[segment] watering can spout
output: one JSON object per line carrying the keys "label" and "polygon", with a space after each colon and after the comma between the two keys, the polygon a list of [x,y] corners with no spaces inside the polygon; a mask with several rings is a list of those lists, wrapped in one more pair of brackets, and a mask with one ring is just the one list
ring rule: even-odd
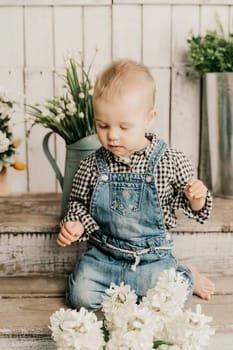
{"label": "watering can spout", "polygon": [[55,173],[57,179],[61,187],[61,189],[63,189],[63,185],[64,179],[58,166],[55,159],[52,155],[50,151],[48,143],[50,138],[53,133],[54,132],[50,132],[46,134],[43,140],[43,149],[46,156]]}

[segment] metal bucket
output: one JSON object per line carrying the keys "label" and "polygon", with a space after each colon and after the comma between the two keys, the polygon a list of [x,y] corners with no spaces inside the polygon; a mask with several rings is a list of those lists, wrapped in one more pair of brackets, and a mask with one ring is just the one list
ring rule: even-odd
{"label": "metal bucket", "polygon": [[78,167],[79,167],[81,160],[98,149],[101,146],[97,138],[96,134],[88,136],[72,144],[66,146],[66,158],[65,163],[64,178],[56,162],[49,149],[49,139],[53,132],[50,132],[44,136],[43,145],[44,152],[52,167],[63,191],[62,195],[61,212],[61,217],[64,217],[66,213],[69,197],[72,187],[73,179]]}
{"label": "metal bucket", "polygon": [[233,73],[207,73],[204,78],[204,95],[206,98],[206,110],[208,122],[209,144],[212,191],[215,196],[233,197]]}

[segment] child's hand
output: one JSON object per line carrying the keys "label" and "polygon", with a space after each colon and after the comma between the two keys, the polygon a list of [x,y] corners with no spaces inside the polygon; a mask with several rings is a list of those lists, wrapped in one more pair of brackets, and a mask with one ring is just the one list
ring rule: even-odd
{"label": "child's hand", "polygon": [[69,222],[64,223],[59,234],[58,233],[57,244],[61,246],[61,247],[65,247],[78,240],[83,233],[84,232],[84,228],[81,222],[77,221],[73,222],[71,221],[67,221]]}
{"label": "child's hand", "polygon": [[185,195],[189,201],[190,203],[191,208],[196,211],[202,209],[205,203],[207,192],[207,188],[202,181],[194,178],[191,178],[186,186],[184,190]]}

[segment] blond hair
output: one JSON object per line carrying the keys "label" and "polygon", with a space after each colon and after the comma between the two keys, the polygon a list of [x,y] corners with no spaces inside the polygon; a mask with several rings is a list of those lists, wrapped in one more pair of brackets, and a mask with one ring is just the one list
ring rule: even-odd
{"label": "blond hair", "polygon": [[93,100],[94,104],[96,99],[102,98],[108,100],[112,98],[117,95],[120,95],[125,84],[129,79],[133,79],[138,81],[140,88],[148,87],[149,94],[151,94],[152,100],[152,105],[154,105],[155,95],[156,90],[155,83],[154,79],[148,68],[144,65],[133,60],[129,59],[120,59],[115,61],[114,61],[102,70],[98,75],[96,79],[94,87]]}

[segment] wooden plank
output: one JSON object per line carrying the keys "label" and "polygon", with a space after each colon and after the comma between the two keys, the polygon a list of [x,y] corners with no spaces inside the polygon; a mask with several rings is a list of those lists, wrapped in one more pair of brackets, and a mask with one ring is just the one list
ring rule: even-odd
{"label": "wooden plank", "polygon": [[15,233],[23,232],[28,233],[32,232],[57,233],[59,229],[61,199],[61,195],[55,193],[33,194],[29,193],[24,195],[0,197],[0,232]]}
{"label": "wooden plank", "polygon": [[193,232],[197,233],[197,232],[201,233],[222,232],[233,232],[233,220],[232,215],[233,207],[233,203],[232,199],[213,198],[213,209],[210,217],[208,221],[203,225],[189,219],[180,211],[177,212],[178,222],[177,227],[173,230],[176,232],[189,232],[189,233]]}
{"label": "wooden plank", "polygon": [[[73,267],[85,248],[85,245],[79,245],[75,244],[64,249],[57,246],[56,241],[57,234],[59,230],[60,195],[27,195],[18,197],[16,196],[0,198],[0,245],[2,248],[0,252],[0,276],[16,275],[26,276],[29,272],[32,275],[45,274],[67,274]],[[174,253],[177,258],[183,262],[196,264],[201,271],[208,273],[217,273],[233,271],[233,222],[232,217],[233,201],[229,199],[224,199],[216,198],[214,201],[214,207],[212,215],[209,221],[204,226],[186,218],[179,216],[179,223],[174,231],[175,248]]]}
{"label": "wooden plank", "polygon": [[207,4],[216,5],[230,5],[232,4],[232,0],[113,0],[113,3],[116,4],[127,4],[125,5],[132,4],[140,4],[144,5],[151,4],[162,5],[166,4],[175,5],[181,5],[185,4],[194,5],[203,5]]}
{"label": "wooden plank", "polygon": [[82,11],[81,7],[73,7],[75,6],[67,7],[54,7],[54,35],[55,57],[55,67],[64,67],[64,58],[69,54],[75,54],[77,57],[77,52],[83,50],[83,32],[82,15]]}
{"label": "wooden plank", "polygon": [[[25,233],[20,229],[24,229],[23,223],[22,226],[18,228],[18,232],[0,234],[0,243],[2,248],[0,254],[0,276],[11,276],[44,275],[48,274],[53,276],[57,274],[63,275],[69,273],[79,259],[85,249],[85,244],[74,244],[65,248],[60,248],[56,243],[56,239],[59,229],[54,229],[54,233],[49,233],[49,225],[43,232],[38,226],[34,226],[30,233]],[[174,232],[174,254],[180,264],[184,264],[191,263],[196,265],[200,271],[210,274],[214,273],[219,274],[225,271],[233,272],[233,232],[219,233],[196,233],[194,232],[190,233]],[[45,216],[33,215],[32,219],[41,221],[46,219]]]}
{"label": "wooden plank", "polygon": [[[0,66],[8,66],[11,70],[16,66],[22,66],[24,61],[23,36],[23,12],[22,8],[18,7],[13,8],[7,7],[2,7],[0,13],[0,39],[1,45]],[[5,2],[5,5],[9,3]]]}
{"label": "wooden plank", "polygon": [[222,331],[226,332],[228,331],[232,332],[233,324],[233,295],[231,294],[229,295],[225,295],[224,297],[221,295],[215,295],[208,301],[195,297],[192,298],[192,302],[191,305],[192,307],[196,305],[196,304],[200,304],[202,307],[202,311],[205,315],[210,316],[214,319],[213,320],[212,324],[215,328],[218,331]]}
{"label": "wooden plank", "polygon": [[[43,276],[9,277],[0,277],[0,298],[17,298],[59,297],[63,296],[64,297],[67,284],[67,280],[68,276],[57,276],[51,277]],[[214,274],[210,274],[208,275],[214,283],[216,288],[215,295],[233,295],[233,275],[226,275],[222,273],[218,275]]]}
{"label": "wooden plank", "polygon": [[156,87],[157,93],[156,91],[155,111],[158,113],[153,124],[152,131],[156,133],[159,137],[163,139],[169,144],[169,132],[170,116],[169,118],[170,110],[170,69],[150,69],[153,75],[156,83]]}
{"label": "wooden plank", "polygon": [[[0,338],[0,348],[10,350],[56,350],[56,345],[50,336],[43,336],[45,335],[40,336],[26,336],[6,337]],[[217,350],[221,349],[228,350],[232,350],[233,334],[229,332],[230,333],[217,333],[211,337],[209,346],[207,350]]]}
{"label": "wooden plank", "polygon": [[25,277],[0,277],[0,298],[8,298],[25,297],[29,298],[42,297],[60,297],[65,295],[66,286],[67,282],[67,276],[63,276],[61,277],[57,276],[52,278],[50,277],[34,276],[29,276]]}
{"label": "wooden plank", "polygon": [[23,298],[19,299],[18,298],[14,299],[0,299],[0,325],[1,333],[6,334],[10,332],[15,333],[17,332],[23,334],[50,334],[50,330],[48,329],[49,321],[49,317],[57,310],[62,307],[66,307],[64,298],[33,298],[33,302],[31,298]]}
{"label": "wooden plank", "polygon": [[[10,94],[17,103],[15,106],[15,113],[12,114],[11,118],[13,125],[13,131],[14,139],[18,138],[22,138],[22,143],[17,150],[17,160],[25,163],[27,162],[26,151],[26,142],[25,125],[24,104],[23,79],[23,70],[20,68],[0,67],[0,86],[10,91]],[[17,171],[10,167],[8,174],[8,185],[9,193],[21,193],[27,191],[27,171]]]}
{"label": "wooden plank", "polygon": [[229,29],[229,8],[226,6],[202,6],[201,9],[201,34],[205,34],[206,30],[210,30],[219,29],[218,26],[218,22],[220,22],[222,26],[225,33],[227,34]]}
{"label": "wooden plank", "polygon": [[129,6],[113,5],[113,17],[112,22],[113,30],[113,59],[126,57],[141,61],[141,39],[141,6]]}
{"label": "wooden plank", "polygon": [[169,67],[171,59],[170,55],[171,51],[171,10],[170,6],[148,6],[144,5],[143,8],[143,60],[146,65],[153,67]]}
{"label": "wooden plank", "polygon": [[184,152],[191,162],[197,174],[199,147],[199,134],[200,112],[199,80],[191,77],[190,68],[174,67],[172,74],[172,97],[171,106],[172,110],[171,119],[171,143],[172,147]]}
{"label": "wooden plank", "polygon": [[0,259],[0,276],[27,276],[29,273],[32,277],[39,274],[44,275],[63,275],[71,272],[84,250],[84,245],[80,244],[77,248],[75,244],[69,247],[64,250],[57,245],[56,242],[57,233],[53,234],[40,232],[27,234],[22,233],[16,234],[8,234],[0,235],[1,248]]}
{"label": "wooden plank", "polygon": [[[12,233],[23,232],[27,233],[34,232],[44,232],[56,233],[59,229],[61,198],[61,194],[51,193],[40,193],[19,195],[13,195],[5,197],[0,197],[0,233]],[[203,233],[222,233],[233,232],[233,220],[232,216],[233,206],[233,200],[225,198],[214,198],[213,205],[213,210],[210,219],[203,225],[189,219],[180,211],[177,212],[178,222],[177,226],[173,231],[177,233],[196,233],[194,234]]]}
{"label": "wooden plank", "polygon": [[192,264],[196,266],[201,272],[208,274],[217,273],[221,273],[225,271],[229,271],[231,273],[233,270],[233,233],[221,233],[221,235],[213,233],[198,234],[194,233],[189,234],[187,233],[183,234],[174,234],[174,242],[175,246],[174,251],[174,255],[177,259],[180,265]]}
{"label": "wooden plank", "polygon": [[28,336],[27,334],[24,336],[15,336],[15,337],[11,335],[0,337],[0,347],[1,349],[14,350],[56,350],[57,348],[55,343],[51,338],[51,336],[43,335],[36,335]]}
{"label": "wooden plank", "polygon": [[182,64],[187,64],[188,60],[187,56],[188,48],[187,40],[191,34],[197,35],[199,31],[199,21],[200,11],[198,6],[174,6],[172,13],[172,57],[173,65]]}
{"label": "wooden plank", "polygon": [[52,9],[49,7],[36,7],[38,8],[30,7],[25,7],[25,30],[26,50],[25,54],[26,62],[26,66],[33,66],[42,67],[53,66],[53,49],[52,26]]}
{"label": "wooden plank", "polygon": [[[47,335],[51,333],[48,328],[49,322],[49,318],[52,314],[54,312],[62,307],[67,308],[64,298],[27,298],[5,299],[6,298],[0,300],[0,334],[2,333],[6,335],[26,334],[30,335],[37,334],[43,334]],[[221,295],[215,295],[208,301],[203,300],[194,296],[191,303],[192,310],[195,310],[196,304],[201,304],[202,307],[202,311],[205,315],[213,317],[212,326],[218,331],[222,331],[226,332],[232,331],[233,323],[233,294],[222,297]]]}
{"label": "wooden plank", "polygon": [[[52,32],[52,8],[41,8],[25,7],[25,29],[26,51],[26,64],[25,79],[27,103],[41,102],[45,98],[51,97],[53,94],[53,84],[51,68],[46,67],[53,67],[53,55]],[[42,127],[38,126],[33,129],[30,136],[28,152],[29,162],[29,188],[31,192],[46,191],[55,191],[55,177],[51,168],[42,150],[42,142],[44,135],[48,132]],[[38,176],[42,168],[43,170],[43,176]],[[38,67],[36,70],[28,67]],[[54,143],[51,147],[54,153]]]}
{"label": "wooden plank", "polygon": [[23,6],[21,5],[28,6],[52,6],[50,5],[59,6],[66,6],[83,5],[87,6],[100,5],[122,4],[129,5],[134,4],[132,5],[139,4],[149,4],[162,5],[167,4],[174,5],[187,4],[194,5],[192,4],[199,5],[203,5],[207,4],[216,5],[232,5],[232,0],[112,0],[114,1],[108,0],[68,0],[70,1],[64,0],[0,0],[0,6],[15,6]]}
{"label": "wooden plank", "polygon": [[230,11],[229,22],[229,32],[232,33],[233,33],[233,6],[230,6],[230,10],[228,11]]}
{"label": "wooden plank", "polygon": [[222,349],[227,350],[232,350],[233,338],[233,334],[230,330],[229,333],[217,333],[211,337],[209,345],[208,350],[218,350],[222,348]]}
{"label": "wooden plank", "polygon": [[[55,175],[43,151],[42,145],[43,138],[50,130],[38,125],[33,128],[30,135],[28,143],[29,175],[29,190],[32,192],[48,192],[55,191]],[[53,90],[52,69],[39,69],[33,68],[31,69],[26,69],[25,74],[25,82],[26,88],[27,104],[31,104],[40,102],[44,104],[44,99],[53,96]],[[52,155],[54,153],[54,140],[51,140],[50,146]]]}
{"label": "wooden plank", "polygon": [[61,6],[86,5],[84,6],[91,5],[106,5],[111,4],[111,0],[68,0],[70,1],[64,0],[0,0],[0,6],[3,6],[7,4],[7,6],[23,6],[21,5],[28,6],[37,6],[35,7],[42,6],[50,6],[52,5],[57,6]]}
{"label": "wooden plank", "polygon": [[94,61],[94,66],[101,66],[109,63],[111,59],[111,10],[110,6],[104,6],[100,7],[84,7],[84,36],[85,48],[84,52],[85,56],[85,64],[89,65],[91,61],[95,54],[96,49],[98,49],[98,52]]}

